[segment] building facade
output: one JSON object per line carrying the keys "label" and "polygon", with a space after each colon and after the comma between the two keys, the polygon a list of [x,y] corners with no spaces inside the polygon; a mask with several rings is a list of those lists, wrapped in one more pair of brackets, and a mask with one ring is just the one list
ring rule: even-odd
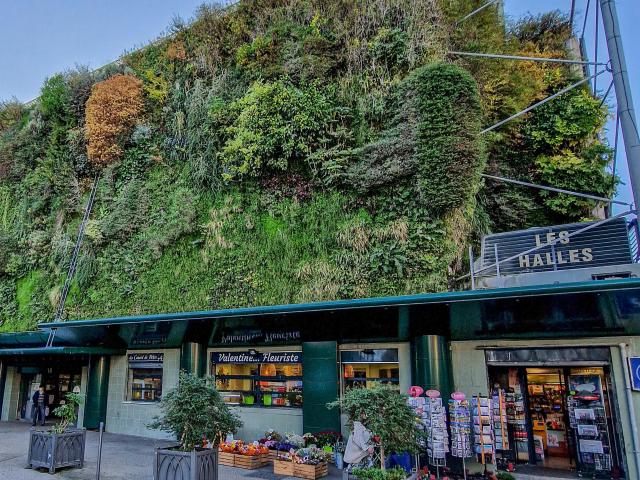
{"label": "building facade", "polygon": [[0,335],[0,407],[2,420],[30,420],[30,394],[43,383],[54,408],[68,391],[79,390],[87,395],[78,422],[88,428],[96,428],[102,420],[109,432],[166,438],[166,434],[148,428],[163,393],[175,387],[180,369],[213,377],[219,391],[245,422],[237,437],[256,441],[269,429],[297,433],[345,429],[339,410],[328,410],[326,404],[338,398],[345,389],[384,382],[404,391],[412,384],[440,390],[445,398],[453,391],[482,396],[499,387],[513,395],[523,426],[511,443],[514,461],[569,470],[578,468],[583,455],[570,413],[575,411],[576,385],[588,385],[599,393],[598,416],[601,444],[591,456],[632,478],[640,478],[637,459],[637,429],[640,394],[630,388],[629,358],[640,356],[640,279],[632,278],[573,283],[278,306],[101,319],[43,324],[39,332]]}

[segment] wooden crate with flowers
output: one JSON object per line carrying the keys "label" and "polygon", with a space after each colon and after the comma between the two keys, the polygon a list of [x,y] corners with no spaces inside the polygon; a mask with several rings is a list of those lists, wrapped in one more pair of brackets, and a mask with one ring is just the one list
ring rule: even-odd
{"label": "wooden crate with flowers", "polygon": [[255,469],[260,468],[268,463],[268,449],[263,445],[257,442],[246,444],[240,440],[235,440],[230,442],[221,442],[219,450],[219,463],[223,465],[232,466],[245,469]]}
{"label": "wooden crate with flowers", "polygon": [[277,474],[312,480],[327,476],[328,472],[327,462],[330,456],[327,452],[312,445],[313,446],[293,450],[274,461],[274,473]]}

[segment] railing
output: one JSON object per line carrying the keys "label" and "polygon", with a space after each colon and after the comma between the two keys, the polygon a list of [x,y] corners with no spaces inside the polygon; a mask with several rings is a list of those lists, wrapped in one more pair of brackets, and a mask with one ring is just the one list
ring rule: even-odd
{"label": "railing", "polygon": [[629,246],[630,246],[631,256],[634,263],[640,263],[640,232],[637,218],[633,218],[628,224]]}

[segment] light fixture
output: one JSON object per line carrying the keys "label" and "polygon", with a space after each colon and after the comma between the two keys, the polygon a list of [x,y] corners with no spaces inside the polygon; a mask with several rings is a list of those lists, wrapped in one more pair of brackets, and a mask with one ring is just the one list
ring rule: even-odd
{"label": "light fixture", "polygon": [[248,352],[251,355],[257,355],[257,350],[253,349],[249,349]]}

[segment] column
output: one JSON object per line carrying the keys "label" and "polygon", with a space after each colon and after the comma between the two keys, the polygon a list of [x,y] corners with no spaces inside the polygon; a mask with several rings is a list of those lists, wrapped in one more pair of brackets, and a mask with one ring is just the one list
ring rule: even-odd
{"label": "column", "polygon": [[101,421],[106,423],[106,418],[107,400],[109,379],[110,357],[106,356],[91,356],[89,361],[87,393],[84,417],[84,427],[90,429],[98,429]]}
{"label": "column", "polygon": [[187,342],[182,344],[181,348],[180,363],[180,369],[199,377],[204,377],[207,373],[207,346],[204,344],[192,342]]}
{"label": "column", "polygon": [[450,357],[448,349],[448,343],[446,337],[435,335],[423,335],[415,338],[412,346],[413,360],[414,384],[421,386],[426,390],[435,389],[440,391],[443,399],[447,400],[451,392],[452,382]]}
{"label": "column", "polygon": [[339,394],[338,381],[338,371],[337,342],[333,341],[325,342],[306,342],[302,343],[303,359],[303,432],[318,432],[324,430],[340,431],[340,409],[327,409],[326,404],[337,399]]}
{"label": "column", "polygon": [[4,361],[0,360],[0,417],[2,411],[4,395],[6,379],[6,364]]}

